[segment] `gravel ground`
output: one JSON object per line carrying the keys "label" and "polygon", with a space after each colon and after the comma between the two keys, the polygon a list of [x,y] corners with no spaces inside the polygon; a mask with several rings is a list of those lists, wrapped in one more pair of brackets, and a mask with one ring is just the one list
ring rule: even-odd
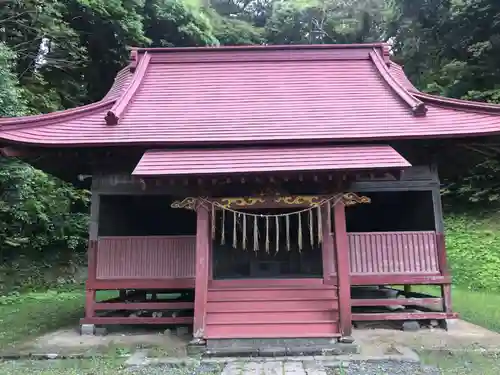
{"label": "gravel ground", "polygon": [[134,367],[128,368],[125,372],[125,374],[142,375],[218,375],[222,372],[222,368],[215,364],[202,364],[195,367],[173,367],[170,365],[160,365],[156,366]]}
{"label": "gravel ground", "polygon": [[423,366],[420,364],[416,363],[393,361],[386,361],[382,362],[360,362],[350,363],[347,368],[339,369],[329,368],[327,371],[329,375],[440,375],[441,373],[437,368],[430,366]]}
{"label": "gravel ground", "polygon": [[[392,361],[386,361],[384,362],[360,362],[350,363],[348,367],[340,369],[336,368],[326,368],[328,375],[440,375],[441,373],[437,368],[429,366],[424,366],[415,363]],[[175,368],[169,365],[140,367],[141,368],[130,368],[126,370],[126,374],[143,375],[220,375],[222,370],[220,366],[209,364],[202,364],[201,366],[188,368],[184,367]]]}

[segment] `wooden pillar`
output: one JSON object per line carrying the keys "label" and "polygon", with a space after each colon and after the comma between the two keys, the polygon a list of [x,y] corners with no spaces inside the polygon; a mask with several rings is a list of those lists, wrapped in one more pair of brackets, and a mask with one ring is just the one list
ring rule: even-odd
{"label": "wooden pillar", "polygon": [[196,245],[196,269],[194,314],[193,335],[195,339],[200,340],[204,338],[205,323],[209,273],[209,260],[210,222],[208,209],[201,204],[197,209],[197,222]]}
{"label": "wooden pillar", "polygon": [[[445,241],[445,237],[443,233],[437,233],[436,239],[437,243],[437,247],[439,267],[441,275],[446,276],[450,275],[447,262],[446,249]],[[451,313],[452,309],[451,284],[445,284],[441,286],[441,294],[443,301],[443,311],[447,313]]]}
{"label": "wooden pillar", "polygon": [[[436,237],[437,252],[439,268],[441,276],[450,276],[447,260],[446,248],[444,230],[444,223],[441,198],[439,184],[432,188],[432,195],[435,219]],[[447,313],[452,313],[452,309],[451,284],[445,284],[441,286],[441,295],[443,302],[443,311]]]}
{"label": "wooden pillar", "polygon": [[345,206],[343,202],[339,200],[334,207],[334,227],[335,249],[337,268],[339,303],[339,310],[340,318],[339,322],[340,332],[343,337],[351,336],[352,330],[352,321],[350,285],[350,274],[349,253],[347,232],[346,227]]}
{"label": "wooden pillar", "polygon": [[94,288],[94,283],[96,279],[97,263],[98,240],[89,240],[88,253],[88,274],[85,295],[85,317],[89,318],[93,317],[95,313],[94,308],[95,302],[96,292]]}
{"label": "wooden pillar", "polygon": [[331,214],[331,208],[329,204],[326,204],[321,207],[322,233],[322,251],[323,273],[324,284],[331,284],[335,281],[333,277],[334,271],[334,242],[331,231],[332,231]]}

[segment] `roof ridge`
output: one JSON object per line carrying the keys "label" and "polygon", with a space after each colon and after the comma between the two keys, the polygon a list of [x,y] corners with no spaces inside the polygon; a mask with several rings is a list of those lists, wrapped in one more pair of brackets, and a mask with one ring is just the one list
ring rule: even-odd
{"label": "roof ridge", "polygon": [[115,102],[113,106],[107,113],[105,117],[105,120],[108,125],[116,125],[125,111],[133,97],[134,97],[141,84],[147,70],[149,63],[151,59],[151,55],[146,51],[142,58],[140,60],[135,71],[131,81],[125,91]]}
{"label": "roof ridge", "polygon": [[383,50],[387,44],[386,42],[377,42],[373,43],[333,44],[296,44],[274,45],[236,45],[214,46],[190,47],[133,47],[131,52],[133,61],[135,54],[148,52],[153,53],[178,52],[221,51],[253,50],[251,51],[260,50],[264,51],[273,50],[304,50],[308,49],[312,50],[317,49],[345,49],[368,48],[379,48]]}
{"label": "roof ridge", "polygon": [[412,112],[415,116],[425,116],[427,109],[424,102],[413,96],[411,92],[406,89],[399,81],[394,78],[388,68],[386,63],[381,55],[374,49],[369,53],[369,57],[384,80],[397,95],[411,108]]}
{"label": "roof ridge", "polygon": [[412,90],[412,94],[420,99],[438,104],[448,105],[454,107],[464,109],[468,109],[500,113],[500,104],[495,104],[459,99],[444,97],[439,96],[426,93],[419,91]]}

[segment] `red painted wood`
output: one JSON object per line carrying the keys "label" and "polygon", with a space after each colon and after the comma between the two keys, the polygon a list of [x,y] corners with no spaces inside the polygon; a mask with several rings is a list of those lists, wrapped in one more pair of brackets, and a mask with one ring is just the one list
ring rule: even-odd
{"label": "red painted wood", "polygon": [[80,324],[95,324],[110,325],[145,324],[167,325],[172,324],[190,324],[194,321],[192,317],[155,317],[157,318],[149,317],[88,317],[80,319]]}
{"label": "red painted wood", "polygon": [[[93,282],[96,278],[96,259],[97,245],[97,241],[93,240],[89,240],[88,255],[88,280]],[[88,318],[95,316],[95,298],[96,294],[95,289],[87,282],[85,294],[85,317]]]}
{"label": "red painted wood", "polygon": [[331,218],[331,205],[323,205],[321,208],[322,232],[322,251],[323,273],[323,280],[324,284],[329,284],[332,279],[332,275],[337,272],[334,270],[334,258],[335,260],[334,251],[334,243],[333,238],[331,234],[332,227]]}
{"label": "red painted wood", "polygon": [[[155,177],[159,176],[204,175],[244,173],[301,171],[364,170],[379,168],[400,170],[412,165],[389,145],[375,145],[345,146],[319,146],[309,147],[305,146],[285,147],[245,148],[205,149],[153,149],[145,152],[131,175]],[[197,163],[201,159],[205,163]]]}
{"label": "red painted wood", "polygon": [[294,338],[339,337],[338,325],[330,322],[325,323],[309,322],[302,322],[299,324],[294,323],[274,324],[268,324],[240,325],[236,324],[232,325],[208,325],[206,329],[206,338],[211,339],[225,338],[229,339],[234,338]]}
{"label": "red painted wood", "polygon": [[352,321],[372,321],[395,320],[414,320],[449,319],[458,318],[458,313],[431,312],[425,312],[421,313],[352,313]]}
{"label": "red painted wood", "polygon": [[288,312],[305,311],[332,311],[338,309],[338,300],[331,298],[323,300],[316,300],[308,301],[303,299],[274,301],[264,301],[266,302],[250,300],[246,301],[238,300],[236,304],[233,300],[227,301],[209,301],[207,308],[207,314],[212,313],[226,313],[235,312],[239,313],[244,312],[267,312],[284,311]]}
{"label": "red painted wood", "polygon": [[97,255],[97,252],[98,244],[96,240],[89,240],[88,251],[88,280],[96,280]]}
{"label": "red painted wood", "polygon": [[438,274],[434,275],[365,275],[355,275],[351,276],[351,285],[399,285],[408,284],[423,285],[446,284],[451,283],[451,277],[447,276],[442,276]]}
{"label": "red painted wood", "polygon": [[437,304],[442,302],[442,298],[402,298],[400,299],[355,299],[351,300],[351,304],[353,307],[368,306],[396,306],[427,305]]}
{"label": "red painted wood", "polygon": [[442,275],[449,275],[449,271],[447,261],[446,248],[445,239],[445,235],[442,233],[438,233],[436,234],[437,244],[437,251],[438,257],[439,269]]}
{"label": "red painted wood", "polygon": [[301,300],[305,301],[321,299],[336,299],[337,295],[336,291],[332,289],[308,289],[304,288],[298,289],[294,288],[286,289],[260,288],[262,289],[252,289],[244,290],[240,289],[232,290],[210,290],[209,297],[209,301],[268,301],[272,300],[276,301]]}
{"label": "red painted wood", "polygon": [[88,280],[86,284],[86,289],[107,290],[132,289],[190,289],[195,289],[195,278],[183,278],[181,279],[143,279],[145,280],[136,279],[103,280]]}
{"label": "red painted wood", "polygon": [[436,233],[431,231],[420,231],[416,232],[377,232],[349,233],[350,270],[352,275],[411,274],[439,274],[440,270],[438,256],[438,245]]}
{"label": "red painted wood", "polygon": [[339,298],[340,324],[340,333],[344,336],[350,336],[352,332],[351,311],[350,281],[349,274],[349,243],[346,229],[345,208],[343,202],[337,202],[333,208],[334,214],[334,227],[335,245],[337,265],[338,288]]}
{"label": "red painted wood", "polygon": [[86,290],[85,295],[85,317],[88,318],[93,317],[95,314],[95,300],[96,294],[95,290]]}
{"label": "red painted wood", "polygon": [[[209,288],[208,295],[206,338],[221,338],[272,337],[276,338],[285,337],[312,337],[330,337],[338,331],[338,305],[336,288],[329,285],[320,284],[307,286],[281,285],[269,287],[263,286],[259,287],[217,288]],[[313,331],[308,330],[313,326]]]}
{"label": "red painted wood", "polygon": [[[498,107],[490,104],[444,98],[417,92],[396,63],[386,67],[385,61],[368,46],[326,46],[321,50],[298,45],[284,51],[282,46],[264,46],[260,49],[240,51],[225,49],[169,52],[158,50],[144,73],[137,63],[136,75],[129,83],[100,102],[55,113],[18,118],[0,119],[2,143],[13,143],[72,147],[96,145],[104,146],[140,144],[163,145],[231,143],[235,144],[263,142],[338,142],[392,139],[409,139],[493,135],[500,130],[495,117]],[[116,103],[121,106],[135,90],[134,98],[127,107],[119,126],[107,126],[103,118]],[[404,102],[415,104],[418,109],[421,99],[429,109],[426,117],[413,117]],[[144,74],[142,85],[135,91],[139,77]]]}
{"label": "red painted wood", "polygon": [[195,252],[196,240],[195,236],[137,236],[135,237],[100,237],[98,241],[96,278],[100,280],[141,279],[164,279],[195,278]]}
{"label": "red painted wood", "polygon": [[312,322],[312,321],[321,322],[336,322],[338,319],[338,312],[321,310],[309,311],[286,311],[285,315],[283,311],[265,312],[242,311],[241,313],[229,312],[222,312],[210,314],[207,315],[206,324],[235,324],[239,323],[244,324],[277,324],[294,323],[301,324],[305,321]]}
{"label": "red painted wood", "polygon": [[210,225],[209,218],[209,211],[203,206],[199,206],[197,210],[197,223],[196,246],[196,269],[195,292],[194,320],[193,329],[193,336],[196,338],[203,338],[204,336],[208,288],[209,271],[208,264],[210,260],[209,257]]}
{"label": "red painted wood", "polygon": [[277,287],[281,286],[286,287],[290,286],[297,287],[304,287],[317,286],[323,288],[323,280],[319,278],[302,278],[298,279],[247,279],[225,280],[214,280],[210,282],[209,287],[212,288],[255,288],[260,289],[263,287]]}
{"label": "red painted wood", "polygon": [[109,303],[95,303],[93,308],[97,311],[102,310],[177,310],[194,309],[194,303],[190,302],[143,302],[113,303],[115,302]]}
{"label": "red painted wood", "polygon": [[447,313],[451,313],[452,311],[452,301],[451,290],[451,286],[450,284],[446,284],[441,287],[441,289],[443,300],[443,311]]}

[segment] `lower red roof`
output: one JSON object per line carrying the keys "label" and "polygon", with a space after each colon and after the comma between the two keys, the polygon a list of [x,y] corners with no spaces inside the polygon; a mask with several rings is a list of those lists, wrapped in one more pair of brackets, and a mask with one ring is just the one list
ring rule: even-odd
{"label": "lower red roof", "polygon": [[182,150],[149,150],[145,152],[132,174],[138,176],[185,175],[217,174],[286,171],[347,170],[365,170],[379,168],[404,168],[412,165],[389,145],[367,145],[365,146],[336,146],[271,148]]}

